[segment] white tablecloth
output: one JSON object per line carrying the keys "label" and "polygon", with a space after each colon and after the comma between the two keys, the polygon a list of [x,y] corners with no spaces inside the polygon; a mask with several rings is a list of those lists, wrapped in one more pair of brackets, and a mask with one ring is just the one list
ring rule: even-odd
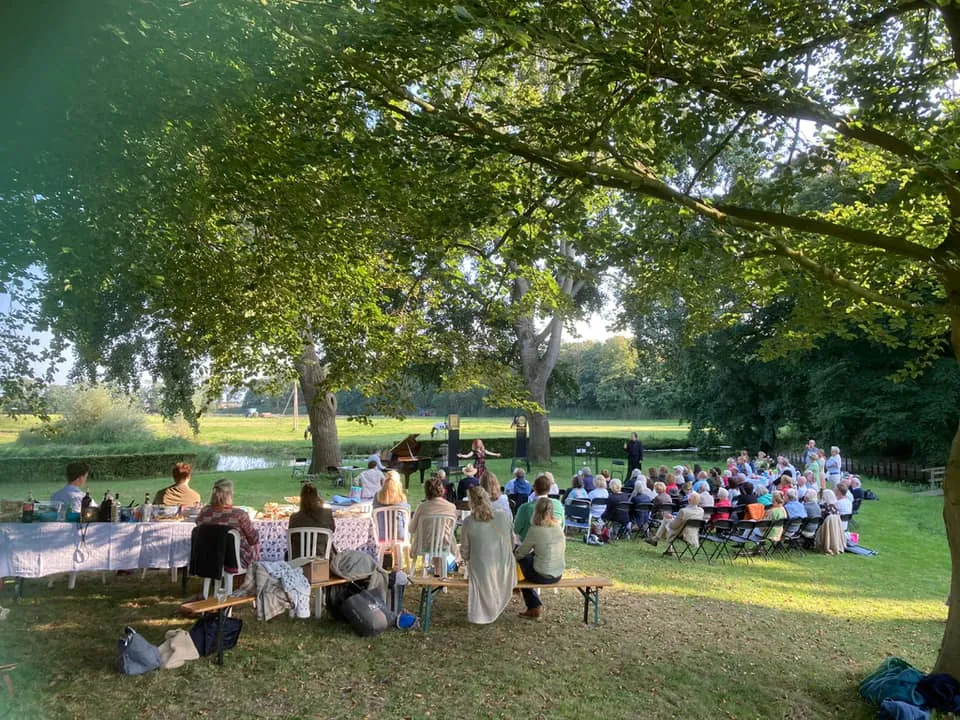
{"label": "white tablecloth", "polygon": [[65,572],[181,567],[189,564],[190,540],[193,524],[175,522],[159,523],[91,523],[85,526],[85,542],[82,537],[81,526],[76,523],[64,523],[0,524],[0,576],[14,576],[34,578]]}
{"label": "white tablecloth", "polygon": [[[0,577],[9,576],[32,578],[67,572],[129,570],[141,568],[164,568],[183,567],[189,565],[191,533],[195,525],[190,522],[155,522],[151,523],[90,523],[86,527],[85,543],[81,538],[81,527],[76,523],[0,523]],[[376,556],[376,548],[372,519],[367,514],[354,517],[337,518],[333,545],[340,550],[361,550]],[[261,538],[261,560],[282,561],[287,548],[287,520],[257,520],[253,522]]]}

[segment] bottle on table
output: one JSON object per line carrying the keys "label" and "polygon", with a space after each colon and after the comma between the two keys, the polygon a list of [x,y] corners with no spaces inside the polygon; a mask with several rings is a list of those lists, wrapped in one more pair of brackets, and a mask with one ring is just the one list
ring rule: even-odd
{"label": "bottle on table", "polygon": [[144,503],[141,507],[140,518],[142,522],[149,522],[152,518],[152,505],[149,491],[145,495]]}
{"label": "bottle on table", "polygon": [[120,497],[119,493],[116,493],[112,504],[111,509],[110,522],[119,522],[120,518]]}
{"label": "bottle on table", "polygon": [[102,502],[100,506],[97,519],[101,522],[110,522],[112,518],[112,511],[113,501],[109,491],[106,491]]}
{"label": "bottle on table", "polygon": [[34,513],[35,505],[32,492],[28,492],[27,500],[22,504],[22,522],[27,523],[32,523],[34,519]]}
{"label": "bottle on table", "polygon": [[89,521],[90,512],[90,508],[92,504],[92,498],[88,489],[81,501],[80,516],[80,521],[85,522]]}

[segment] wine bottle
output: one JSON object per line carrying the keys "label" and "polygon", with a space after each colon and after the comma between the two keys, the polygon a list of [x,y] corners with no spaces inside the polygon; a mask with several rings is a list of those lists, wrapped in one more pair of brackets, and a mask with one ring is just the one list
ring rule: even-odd
{"label": "wine bottle", "polygon": [[34,519],[34,512],[35,506],[32,492],[28,492],[27,500],[22,504],[22,521],[25,523],[32,523]]}

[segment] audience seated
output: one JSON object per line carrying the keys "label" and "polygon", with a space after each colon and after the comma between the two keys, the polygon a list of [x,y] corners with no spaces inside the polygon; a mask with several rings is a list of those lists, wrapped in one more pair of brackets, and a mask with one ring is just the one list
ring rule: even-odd
{"label": "audience seated", "polygon": [[[428,550],[431,539],[423,536],[424,517],[442,516],[452,518],[455,523],[459,515],[455,504],[445,499],[445,493],[443,483],[438,474],[434,474],[424,483],[425,500],[418,505],[410,521],[411,549],[411,554],[414,558]],[[447,537],[446,541],[451,542],[453,537]]]}
{"label": "audience seated", "polygon": [[[543,472],[550,480],[551,484],[549,490],[548,495],[552,497],[559,497],[560,493],[559,487],[555,481],[553,474],[548,471]],[[535,494],[531,492],[528,497],[528,502],[533,502],[536,498]]]}
{"label": "audience seated", "polygon": [[850,494],[853,500],[863,500],[864,492],[862,488],[860,478],[856,476],[850,476],[849,480]]}
{"label": "audience seated", "polygon": [[807,518],[822,517],[822,510],[818,502],[818,494],[816,490],[812,488],[808,489],[804,498],[804,508]]}
{"label": "audience seated", "polygon": [[463,470],[464,476],[459,482],[457,486],[456,497],[457,501],[466,500],[468,491],[470,487],[480,486],[479,480],[476,467],[472,464],[468,464]]}
{"label": "audience seated", "polygon": [[682,532],[684,540],[695,547],[699,545],[699,530],[694,528],[687,528],[686,525],[689,520],[702,520],[704,515],[703,510],[699,506],[699,495],[695,492],[689,497],[687,506],[683,507],[675,516],[665,517],[652,539],[646,541],[655,546],[662,540],[668,542]]}
{"label": "audience seated", "polygon": [[797,490],[793,488],[789,488],[786,493],[786,502],[783,508],[786,510],[788,519],[806,518],[807,514],[803,504],[798,499],[798,495]]}
{"label": "audience seated", "polygon": [[201,497],[196,491],[189,487],[192,471],[191,465],[186,463],[178,463],[173,466],[172,472],[173,484],[157,492],[153,499],[153,505],[174,506],[194,506],[201,504]]}
{"label": "audience seated", "polygon": [[737,506],[744,506],[752,504],[757,504],[758,500],[755,494],[754,485],[749,481],[744,483],[739,487],[740,492],[737,498]]}
{"label": "audience seated", "polygon": [[693,489],[700,497],[700,508],[714,507],[715,503],[714,497],[711,495],[710,486],[706,479],[701,479],[694,484]]}
{"label": "audience seated", "polygon": [[823,490],[821,503],[823,515],[823,522],[816,535],[815,545],[818,551],[831,555],[845,552],[846,543],[834,492],[828,489]]}
{"label": "audience seated", "polygon": [[[331,509],[323,505],[323,501],[312,483],[306,483],[301,487],[300,496],[300,509],[289,517],[289,529],[304,528],[322,528],[335,532],[335,520]],[[295,559],[301,556],[301,552],[298,537],[293,537],[287,556],[291,559]],[[316,552],[318,556],[322,556],[326,549],[326,539],[324,538],[318,544]]]}
{"label": "audience seated", "polygon": [[673,499],[666,491],[665,483],[657,481],[654,485],[654,498],[653,502],[655,506],[659,506],[672,508],[673,504]]}
{"label": "audience seated", "polygon": [[630,503],[630,495],[622,491],[622,486],[619,479],[613,478],[609,484],[609,490],[607,500],[607,506],[601,517],[606,522],[616,522],[626,526],[630,521],[630,515],[629,510],[623,512],[617,511],[617,503]]}
{"label": "audience seated", "polygon": [[[853,511],[853,506],[851,498],[849,496],[848,486],[842,482],[836,486],[834,491],[836,498],[836,505],[839,515],[850,515]],[[848,528],[848,522],[842,522],[842,528],[845,533]]]}
{"label": "audience seated", "polygon": [[[765,513],[763,519],[771,521],[787,520],[787,513],[784,507],[784,496],[780,491],[776,491],[771,494],[771,504]],[[783,532],[783,525],[771,528],[768,539],[773,542],[779,542]]]}
{"label": "audience seated", "polygon": [[[380,491],[376,495],[373,502],[373,508],[398,506],[410,510],[410,508],[398,471],[390,469],[386,472],[383,484]],[[378,529],[381,534],[385,532],[381,517],[381,527]]]}
{"label": "audience seated", "polygon": [[468,623],[487,624],[494,622],[509,604],[516,581],[516,563],[513,553],[513,538],[510,513],[495,511],[483,486],[470,488],[468,494],[471,515],[462,522],[460,554],[463,560],[469,563],[469,577],[467,607]]}
{"label": "audience seated", "polygon": [[382,486],[385,475],[378,467],[377,461],[368,461],[367,469],[360,473],[357,478],[357,483],[361,489],[361,500],[372,500],[379,491]]}
{"label": "audience seated", "polygon": [[670,473],[667,473],[664,484],[666,493],[672,497],[679,497],[680,493],[680,488],[677,482],[676,476]]}
{"label": "audience seated", "polygon": [[765,507],[770,507],[773,501],[772,494],[766,487],[761,484],[755,485],[755,491],[757,498],[757,502]]}
{"label": "audience seated", "polygon": [[583,487],[582,480],[579,475],[574,475],[571,480],[571,487],[566,494],[564,501],[565,506],[573,500],[582,500],[589,499],[589,494]]}
{"label": "audience seated", "polygon": [[[606,485],[605,477],[599,476],[595,478],[595,486],[593,490],[589,492],[589,498],[592,502],[598,499],[608,499],[609,495]],[[597,504],[591,506],[591,518],[597,520],[601,519],[606,507],[602,504]]]}
{"label": "audience seated", "polygon": [[585,466],[582,470],[582,475],[583,487],[588,493],[592,491],[595,487],[595,480],[589,467],[590,466]]}
{"label": "audience seated", "polygon": [[[564,520],[564,508],[560,501],[549,497],[549,492],[552,482],[552,477],[546,473],[541,473],[536,478],[533,485],[534,492],[538,500],[544,498],[553,503],[554,513],[562,527]],[[520,506],[517,510],[514,522],[514,531],[522,543],[525,538],[530,526],[535,504],[534,502],[527,502]]]}
{"label": "audience seated", "polygon": [[532,488],[526,478],[525,470],[521,467],[517,467],[514,471],[512,479],[506,485],[504,489],[504,494],[509,495],[517,494],[528,495],[532,492]]}
{"label": "audience seated", "polygon": [[491,505],[495,511],[500,511],[505,512],[512,517],[512,514],[508,497],[500,491],[499,481],[493,472],[486,470],[481,478],[480,485],[487,492]]}
{"label": "audience seated", "polygon": [[726,488],[720,487],[717,491],[717,495],[714,504],[715,510],[711,518],[712,523],[719,520],[730,520],[730,511],[732,504],[729,498],[729,494]]}
{"label": "audience seated", "polygon": [[197,525],[225,525],[240,531],[241,539],[241,561],[244,567],[259,559],[259,535],[251,520],[249,515],[245,510],[233,506],[234,490],[232,481],[224,478],[219,480],[214,484],[209,505],[203,507],[196,519]]}
{"label": "audience seated", "polygon": [[[565,564],[565,540],[562,517],[558,519],[556,515],[556,506],[551,507],[552,503],[560,504],[542,495],[535,503],[527,503],[534,506],[530,525],[523,541],[515,553],[525,579],[535,583],[546,584],[556,583],[561,579]],[[520,615],[533,619],[539,619],[542,614],[542,603],[536,591],[523,589],[521,593],[527,609]]]}

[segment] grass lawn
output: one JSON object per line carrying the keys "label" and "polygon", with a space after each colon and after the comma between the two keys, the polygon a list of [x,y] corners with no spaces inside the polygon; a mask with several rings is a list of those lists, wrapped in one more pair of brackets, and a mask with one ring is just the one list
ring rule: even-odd
{"label": "grass lawn", "polygon": [[[626,542],[603,547],[567,542],[567,574],[603,574],[616,579],[616,587],[602,594],[602,626],[584,628],[579,597],[573,590],[544,594],[546,617],[539,625],[516,617],[523,605],[517,597],[496,624],[480,627],[466,624],[464,594],[438,595],[431,633],[393,631],[368,640],[331,621],[277,619],[261,624],[245,610],[243,636],[221,669],[207,659],[137,678],[121,677],[114,671],[115,639],[127,623],[158,644],[165,630],[191,624],[175,614],[180,594],[165,573],[112,578],[103,586],[95,574],[83,575],[70,593],[62,580],[49,590],[43,580],[27,581],[26,595],[0,626],[0,663],[16,662],[14,701],[0,693],[0,718],[176,718],[206,716],[235,718],[426,717],[871,718],[876,712],[857,698],[857,683],[888,654],[900,655],[924,670],[932,664],[942,635],[949,570],[941,497],[919,496],[890,484],[870,482],[882,500],[864,504],[860,522],[861,543],[880,551],[876,558],[809,556],[712,567],[703,562],[679,564],[643,543]],[[252,504],[287,493],[292,486],[285,469],[234,474],[240,501]],[[155,489],[158,481],[129,481],[129,497],[137,496],[134,487]],[[212,474],[196,477],[197,490],[208,493]],[[408,591],[406,607],[416,613],[418,597]],[[9,592],[0,601],[11,607]]]}

